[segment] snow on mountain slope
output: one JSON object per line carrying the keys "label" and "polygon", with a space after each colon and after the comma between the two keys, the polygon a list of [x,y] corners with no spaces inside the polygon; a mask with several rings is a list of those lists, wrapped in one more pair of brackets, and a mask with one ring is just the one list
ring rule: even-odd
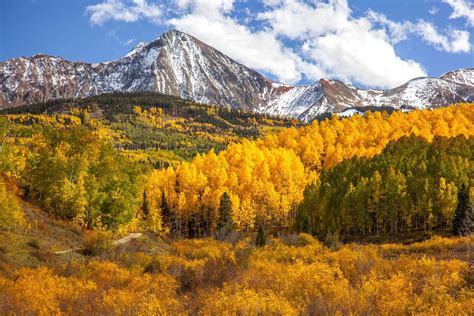
{"label": "snow on mountain slope", "polygon": [[474,68],[466,68],[462,69],[456,70],[446,73],[440,77],[442,79],[461,84],[473,85],[474,87]]}
{"label": "snow on mountain slope", "polygon": [[450,103],[463,102],[468,102],[474,100],[474,86],[470,86],[447,81],[442,79],[434,78],[417,78],[410,81],[403,85],[376,95],[369,96],[365,101],[371,105],[380,106],[391,106],[398,108],[404,105],[420,109],[431,108],[449,105]]}
{"label": "snow on mountain slope", "polygon": [[408,107],[421,109],[441,107],[454,103],[474,101],[474,85],[461,84],[438,78],[418,78],[410,81],[405,84],[390,90],[367,90],[359,89],[335,80],[321,80],[313,86],[286,88],[285,92],[271,99],[268,107],[260,110],[265,113],[293,116],[304,121],[309,121],[319,115],[326,113],[339,113],[349,109],[372,106],[379,107],[384,106],[399,109],[403,107]]}
{"label": "snow on mountain slope", "polygon": [[1,87],[0,108],[8,107],[58,98],[75,98],[116,91],[130,92],[150,91],[173,95],[203,103],[209,103],[242,108],[248,110],[254,110],[266,102],[264,91],[270,91],[272,83],[257,72],[238,63],[211,47],[188,35],[177,31],[169,31],[151,43],[141,43],[128,54],[119,60],[105,63],[90,64],[79,62],[71,62],[52,56],[40,55],[29,58],[16,58],[0,63],[0,81]]}
{"label": "snow on mountain slope", "polygon": [[312,85],[306,86],[292,86],[273,82],[252,69],[236,62],[224,54],[189,35],[175,30],[164,33],[159,39],[148,43],[140,43],[125,56],[119,60],[95,64],[67,61],[61,58],[43,55],[36,55],[29,58],[19,57],[0,63],[0,108],[4,108],[59,98],[77,98],[116,91],[127,92],[150,91],[173,95],[203,103],[208,103],[277,115],[290,116],[307,121],[325,113],[337,113],[360,107],[375,106],[430,108],[448,105],[457,102],[469,102],[474,100],[474,68],[469,68],[448,72],[440,78],[417,78],[391,90],[362,90],[337,80],[322,79]]}

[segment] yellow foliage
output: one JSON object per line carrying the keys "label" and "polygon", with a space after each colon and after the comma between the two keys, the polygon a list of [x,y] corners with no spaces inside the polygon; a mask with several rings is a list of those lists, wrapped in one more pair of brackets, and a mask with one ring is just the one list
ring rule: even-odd
{"label": "yellow foliage", "polygon": [[[191,162],[184,162],[175,167],[152,172],[149,188],[154,191],[165,194],[169,205],[180,221],[185,221],[192,215],[198,214],[205,210],[216,216],[220,197],[224,191],[228,193],[232,201],[232,218],[238,229],[253,228],[256,220],[263,221],[269,226],[288,227],[291,223],[292,212],[297,204],[302,200],[302,193],[306,185],[315,181],[319,172],[324,168],[330,168],[344,160],[356,157],[372,157],[381,153],[387,144],[404,136],[414,135],[432,141],[435,136],[454,137],[460,135],[469,137],[474,135],[474,104],[459,104],[448,107],[429,111],[395,112],[389,115],[378,112],[368,113],[364,116],[356,115],[350,118],[340,119],[336,117],[319,122],[315,121],[309,126],[297,129],[292,127],[254,141],[245,140],[240,143],[233,144],[217,155],[212,151],[205,155],[199,155]],[[439,205],[444,213],[452,209],[455,188],[441,179],[439,190]]]}
{"label": "yellow foliage", "polygon": [[223,291],[217,291],[208,295],[204,298],[202,303],[203,305],[199,313],[201,315],[298,315],[296,312],[284,298],[279,296],[271,290],[256,291],[251,289],[228,289]]}
{"label": "yellow foliage", "polygon": [[[474,292],[468,283],[470,266],[466,261],[437,259],[433,257],[420,256],[420,251],[430,250],[433,255],[440,255],[457,247],[472,247],[472,237],[458,238],[436,238],[411,245],[386,246],[348,244],[333,252],[313,239],[307,246],[287,246],[273,239],[272,244],[259,249],[241,242],[234,245],[213,240],[183,240],[172,243],[169,251],[159,255],[149,256],[142,252],[128,254],[122,257],[122,263],[106,261],[92,261],[88,263],[72,262],[65,277],[46,268],[16,270],[10,277],[0,277],[0,314],[24,314],[47,315],[55,314],[76,315],[112,314],[117,315],[178,315],[182,314],[223,315],[389,315],[421,314],[426,315],[468,315],[474,306]],[[136,268],[141,265],[146,269]]]}
{"label": "yellow foliage", "polygon": [[7,230],[15,226],[23,224],[24,221],[23,214],[20,209],[17,198],[14,193],[8,190],[3,179],[0,174],[0,230]]}

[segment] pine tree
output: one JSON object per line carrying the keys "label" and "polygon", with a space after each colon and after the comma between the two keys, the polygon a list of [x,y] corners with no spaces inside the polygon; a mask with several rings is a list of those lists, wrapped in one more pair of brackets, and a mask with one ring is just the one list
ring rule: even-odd
{"label": "pine tree", "polygon": [[219,210],[219,217],[218,224],[217,228],[220,230],[222,228],[226,226],[231,222],[232,222],[231,212],[232,208],[232,202],[227,192],[224,192],[220,198],[220,202],[218,212]]}
{"label": "pine tree", "polygon": [[260,223],[258,229],[256,239],[256,246],[258,247],[262,247],[266,245],[266,235],[264,227],[262,223]]}
{"label": "pine tree", "polygon": [[469,234],[473,231],[473,223],[474,219],[473,208],[470,202],[469,195],[465,185],[463,184],[458,192],[458,203],[455,211],[455,215],[453,220],[452,233],[458,236],[465,236]]}
{"label": "pine tree", "polygon": [[229,234],[233,229],[234,225],[231,212],[232,210],[232,202],[227,192],[224,192],[221,197],[218,212],[219,212],[218,217],[219,215],[217,226],[217,231],[218,229],[217,236],[218,238],[222,238]]}
{"label": "pine tree", "polygon": [[166,199],[165,193],[163,191],[162,195],[161,212],[161,213],[164,225],[169,225],[171,229],[171,221],[172,223],[171,215],[171,211]]}
{"label": "pine tree", "polygon": [[297,212],[296,214],[295,221],[295,227],[297,231],[297,232],[310,234],[312,233],[311,224],[311,216],[307,211],[302,208],[304,207],[300,207]]}
{"label": "pine tree", "polygon": [[149,214],[150,209],[149,206],[149,202],[146,190],[144,190],[143,196],[142,207],[142,211],[144,219],[147,219]]}

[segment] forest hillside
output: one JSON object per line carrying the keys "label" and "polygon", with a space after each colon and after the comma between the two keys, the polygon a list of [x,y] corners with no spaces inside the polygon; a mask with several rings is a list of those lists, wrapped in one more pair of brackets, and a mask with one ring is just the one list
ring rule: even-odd
{"label": "forest hillside", "polygon": [[335,116],[306,125],[296,121],[211,107],[144,94],[134,97],[111,95],[82,100],[69,100],[12,110],[0,116],[0,314],[132,315],[169,314],[269,314],[288,315],[311,314],[427,314],[468,315],[474,308],[472,238],[474,184],[473,169],[474,104],[460,104],[438,109],[407,112],[370,112],[346,118]]}

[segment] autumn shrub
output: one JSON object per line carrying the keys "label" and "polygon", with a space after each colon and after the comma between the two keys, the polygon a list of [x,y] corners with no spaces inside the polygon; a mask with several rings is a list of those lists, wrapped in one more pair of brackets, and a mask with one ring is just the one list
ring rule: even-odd
{"label": "autumn shrub", "polygon": [[239,280],[239,285],[253,289],[257,291],[271,290],[282,295],[299,314],[306,314],[317,306],[320,314],[331,314],[342,313],[350,310],[351,304],[351,289],[348,282],[343,276],[342,272],[337,267],[333,267],[321,262],[315,262],[310,264],[306,264],[301,261],[297,261],[291,264],[260,260],[252,262],[249,267],[243,274]]}
{"label": "autumn shrub", "polygon": [[332,266],[337,266],[342,272],[345,278],[349,281],[352,286],[356,286],[360,284],[364,277],[374,271],[386,274],[392,272],[386,268],[390,268],[389,262],[381,257],[380,256],[376,248],[372,246],[362,246],[354,244],[343,247],[337,251],[328,253],[324,258],[325,261]]}
{"label": "autumn shrub", "polygon": [[306,233],[300,233],[298,236],[298,245],[301,246],[316,245],[320,245],[319,241],[311,235]]}
{"label": "autumn shrub", "polygon": [[474,293],[470,276],[472,265],[466,261],[451,259],[447,260],[423,255],[423,250],[436,252],[472,244],[471,237],[428,240],[419,244],[395,246],[348,244],[332,251],[312,238],[306,246],[287,245],[275,239],[272,244],[257,249],[250,240],[233,245],[213,240],[181,240],[172,243],[168,253],[150,255],[140,252],[112,257],[108,260],[72,261],[62,269],[52,270],[44,267],[35,269],[20,269],[7,276],[0,275],[0,314],[39,315],[61,314],[68,315],[255,315],[463,315],[467,316],[474,306]]}
{"label": "autumn shrub", "polygon": [[22,212],[21,212],[17,198],[14,193],[8,190],[3,178],[0,174],[0,230],[9,230],[15,227],[24,223],[24,217]]}
{"label": "autumn shrub", "polygon": [[414,243],[406,247],[411,251],[427,253],[434,252],[441,252],[446,251],[453,247],[457,244],[461,243],[465,238],[455,240],[453,239],[438,236],[434,236],[426,241]]}
{"label": "autumn shrub", "polygon": [[235,275],[238,263],[237,260],[244,258],[241,252],[238,257],[234,251],[236,249],[241,249],[241,246],[233,246],[225,242],[220,242],[210,239],[205,240],[184,240],[173,242],[170,254],[157,255],[153,257],[150,263],[145,267],[145,271],[149,273],[165,273],[174,277],[179,281],[182,291],[188,291],[197,287],[218,286]]}
{"label": "autumn shrub", "polygon": [[262,260],[275,262],[282,263],[293,263],[299,261],[307,263],[311,263],[321,261],[322,257],[325,253],[329,251],[328,249],[318,242],[316,242],[310,245],[302,247],[287,246],[279,242],[275,242],[274,245],[253,251],[249,259],[250,262],[258,260]]}
{"label": "autumn shrub", "polygon": [[202,305],[199,311],[199,315],[298,315],[298,313],[294,310],[286,299],[269,290],[256,291],[251,289],[225,289],[221,291],[215,291],[203,298]]}
{"label": "autumn shrub", "polygon": [[94,230],[92,231],[87,231],[84,235],[82,253],[87,256],[99,256],[112,248],[112,244],[111,233],[107,231],[101,230]]}
{"label": "autumn shrub", "polygon": [[408,314],[413,303],[411,297],[413,293],[413,286],[411,280],[406,276],[400,273],[386,277],[382,277],[375,271],[363,276],[364,281],[358,291],[358,308],[358,313],[363,314],[369,314],[380,315],[389,312],[394,315],[403,315]]}
{"label": "autumn shrub", "polygon": [[82,267],[82,271],[69,277],[55,275],[52,271],[46,268],[18,270],[14,280],[5,279],[0,277],[0,314],[39,315],[54,315],[58,314],[77,315],[130,315],[179,314],[181,306],[176,296],[178,284],[172,277],[164,275],[136,274],[131,273],[110,262],[100,262],[94,261]]}
{"label": "autumn shrub", "polygon": [[102,296],[97,298],[95,312],[105,315],[173,315],[178,313],[180,309],[180,304],[176,297],[177,283],[172,277],[161,275],[154,275],[144,274],[146,275],[132,277],[128,278],[126,285],[119,287],[112,287],[105,291]]}
{"label": "autumn shrub", "polygon": [[193,239],[191,240],[186,240],[178,241],[173,243],[172,248],[179,256],[184,257],[191,260],[196,259],[216,259],[225,256],[234,256],[231,248],[231,244],[224,242],[220,242],[216,240],[212,239]]}
{"label": "autumn shrub", "polygon": [[48,268],[43,267],[36,269],[21,269],[17,271],[15,280],[3,280],[2,292],[4,297],[0,311],[4,314],[12,314],[25,315],[29,314],[46,315],[61,314],[61,307],[70,308],[77,305],[78,300],[79,301],[90,292],[94,290],[94,286],[88,281],[82,281],[75,278],[66,278],[54,275]]}

